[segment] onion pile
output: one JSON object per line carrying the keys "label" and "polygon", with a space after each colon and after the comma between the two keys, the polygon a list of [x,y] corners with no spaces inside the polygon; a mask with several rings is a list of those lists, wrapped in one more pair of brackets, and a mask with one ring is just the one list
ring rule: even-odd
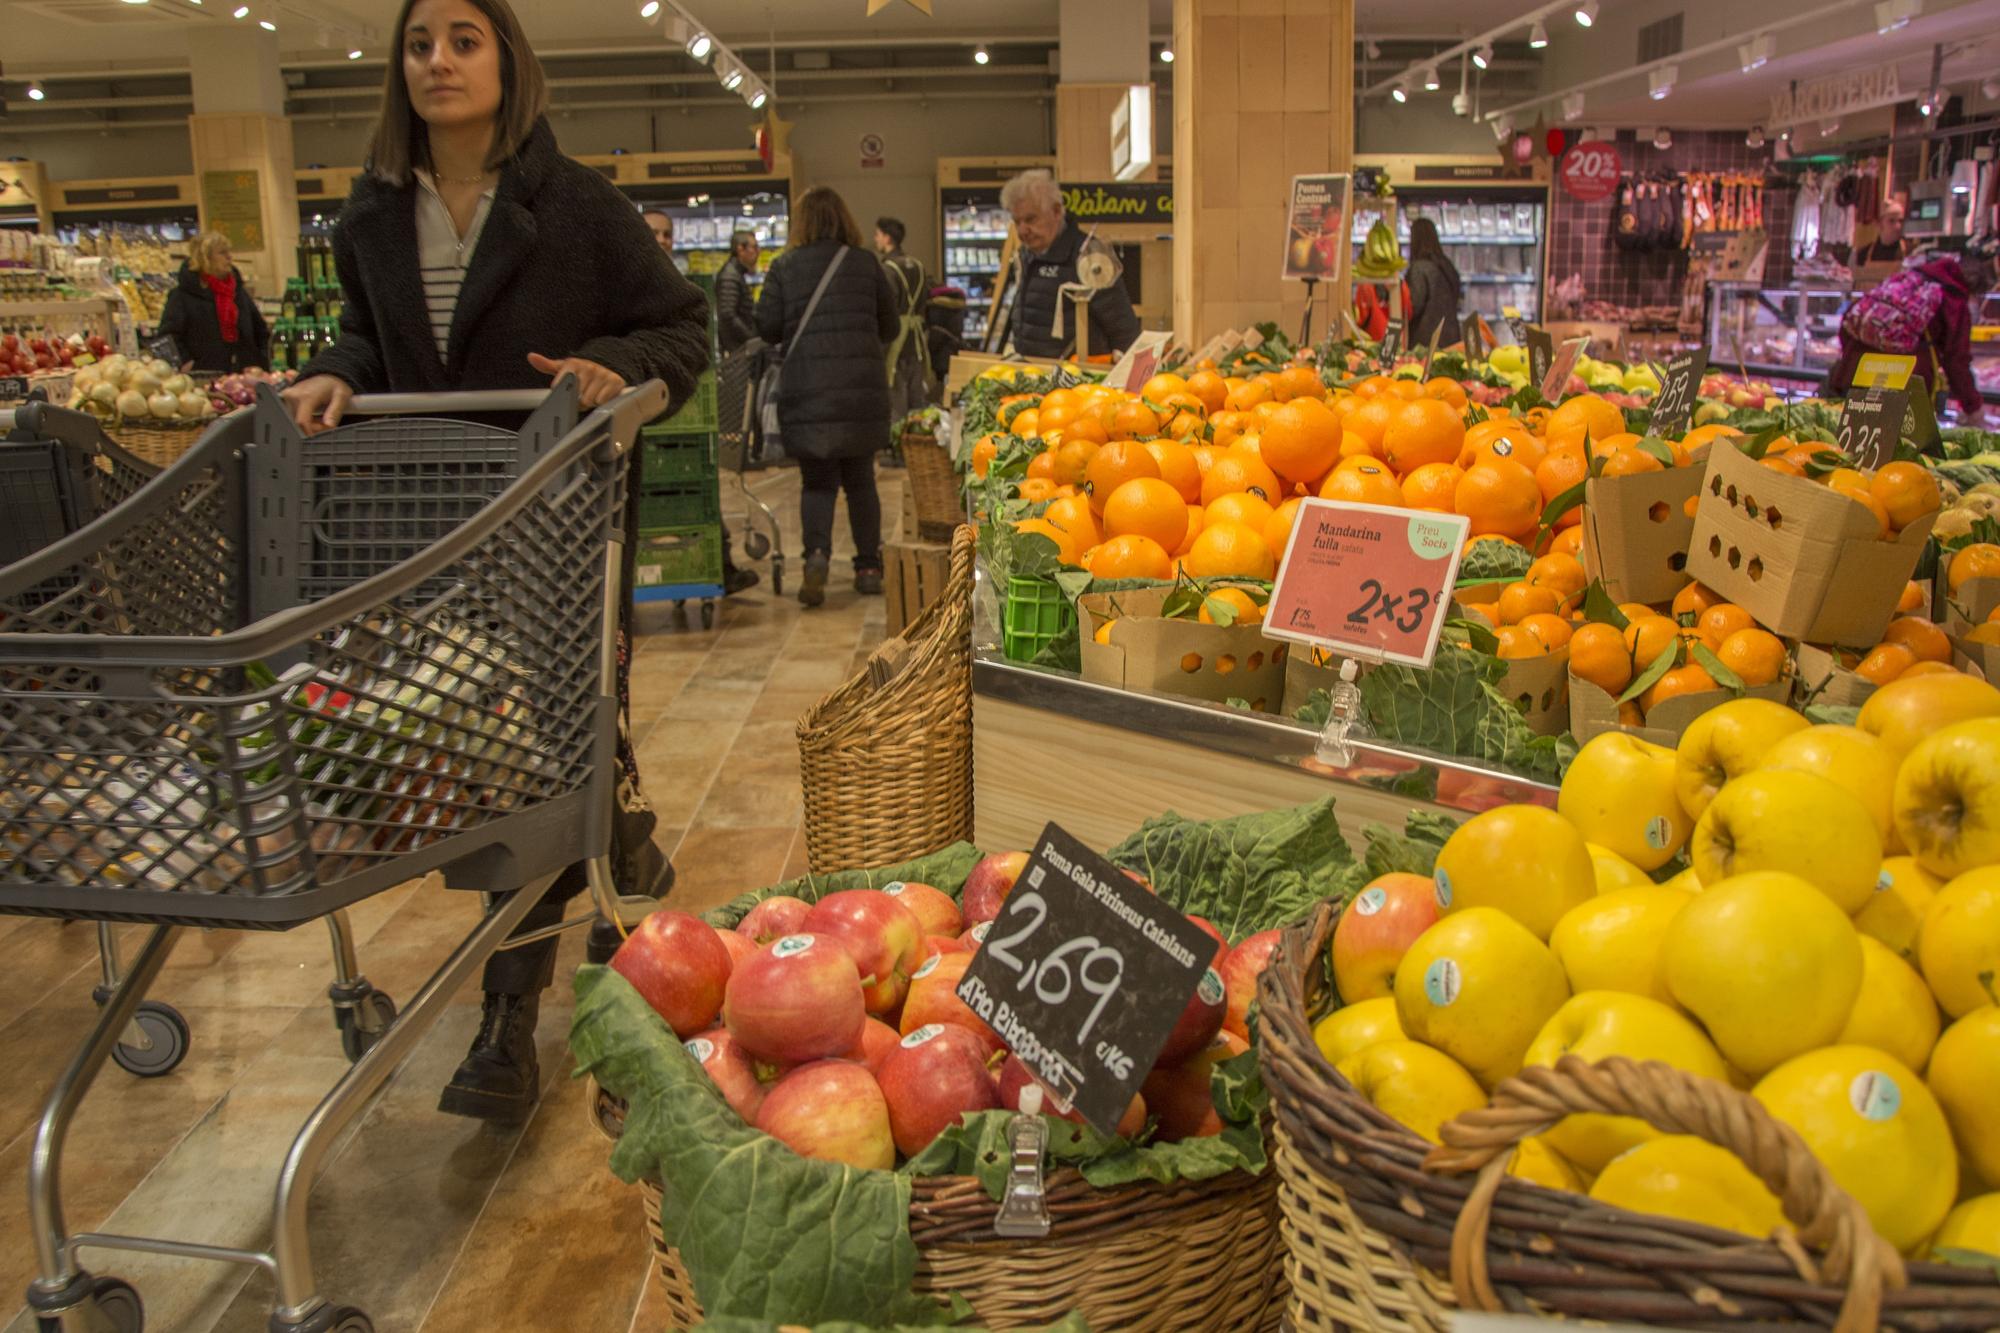
{"label": "onion pile", "polygon": [[117,424],[129,422],[196,423],[232,412],[254,402],[256,384],[267,383],[280,390],[295,378],[288,372],[274,373],[255,368],[222,377],[204,388],[163,360],[114,356],[76,369],[69,407]]}

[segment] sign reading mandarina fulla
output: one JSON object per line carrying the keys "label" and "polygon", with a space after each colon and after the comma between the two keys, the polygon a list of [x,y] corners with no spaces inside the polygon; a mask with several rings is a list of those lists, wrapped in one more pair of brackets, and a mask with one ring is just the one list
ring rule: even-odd
{"label": "sign reading mandarina fulla", "polygon": [[1383,506],[1308,498],[1300,505],[1263,625],[1265,635],[1310,644],[1350,656],[1429,667],[1435,654],[1471,521],[1463,515],[1425,513]]}

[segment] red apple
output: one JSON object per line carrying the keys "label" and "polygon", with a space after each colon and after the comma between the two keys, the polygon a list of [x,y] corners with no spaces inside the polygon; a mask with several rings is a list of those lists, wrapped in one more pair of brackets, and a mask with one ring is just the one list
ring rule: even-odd
{"label": "red apple", "polygon": [[1157,895],[1157,890],[1150,879],[1136,871],[1127,868],[1123,873],[1130,879],[1141,886],[1150,894]]}
{"label": "red apple", "polygon": [[1232,1033],[1221,1030],[1204,1050],[1177,1065],[1156,1067],[1143,1083],[1142,1092],[1147,1107],[1155,1118],[1161,1139],[1171,1141],[1219,1133],[1223,1123],[1213,1101],[1210,1078],[1216,1064],[1248,1050],[1247,1042]]}
{"label": "red apple", "polygon": [[905,1155],[915,1155],[965,1113],[997,1109],[1000,1102],[987,1066],[990,1054],[982,1040],[964,1028],[933,1023],[913,1030],[888,1057],[877,1074],[886,1101],[895,1145]]}
{"label": "red apple", "polygon": [[1389,873],[1375,879],[1359,893],[1337,922],[1330,951],[1336,986],[1344,1004],[1392,995],[1395,969],[1415,939],[1439,919],[1435,889],[1430,878],[1409,873]]}
{"label": "red apple", "polygon": [[18,336],[12,332],[0,336],[0,347],[10,354],[18,350],[20,343]]}
{"label": "red apple", "polygon": [[746,1122],[753,1125],[776,1071],[770,1066],[760,1066],[725,1027],[707,1029],[683,1043],[719,1089],[731,1107]]}
{"label": "red apple", "polygon": [[956,936],[964,927],[958,903],[935,886],[919,882],[896,881],[884,886],[882,892],[896,898],[916,916],[927,935]]}
{"label": "red apple", "polygon": [[850,955],[837,942],[807,934],[786,936],[741,962],[729,977],[722,1009],[725,1024],[751,1054],[762,1060],[788,1064],[844,1054],[856,1046],[866,1017],[859,976]]}
{"label": "red apple", "polygon": [[964,920],[973,923],[987,922],[997,917],[1006,897],[1028,864],[1029,856],[1027,852],[1007,852],[988,855],[977,863],[967,878],[962,894],[962,909]]}
{"label": "red apple", "polygon": [[1248,1041],[1248,1009],[1255,998],[1257,978],[1269,963],[1279,941],[1281,931],[1272,929],[1252,934],[1237,944],[1224,959],[1219,969],[1227,994],[1227,1011],[1223,1028]]}
{"label": "red apple", "polygon": [[922,961],[925,930],[915,914],[894,897],[876,889],[838,891],[823,898],[810,909],[803,924],[804,931],[838,942],[853,958],[863,982],[865,1009],[876,1016],[893,1012],[904,1000],[910,977]]}
{"label": "red apple", "polygon": [[[998,1079],[998,1096],[1002,1108],[1017,1111],[1021,1109],[1020,1098],[1024,1089],[1032,1085],[1043,1091],[1042,1113],[1080,1124],[1086,1123],[1080,1113],[1062,1101],[1039,1080],[1017,1056],[1009,1054],[1001,1067]],[[1115,1132],[1118,1136],[1128,1138],[1136,1136],[1144,1127],[1147,1115],[1146,1102],[1141,1094],[1135,1094],[1118,1122]]]}
{"label": "red apple", "polygon": [[874,1074],[879,1074],[883,1063],[898,1046],[900,1036],[896,1029],[878,1019],[871,1017],[864,1021],[862,1032],[855,1046],[843,1058],[863,1064]]}
{"label": "red apple", "polygon": [[971,946],[959,937],[927,936],[924,942],[923,950],[925,960],[943,953],[962,953],[971,951]]}
{"label": "red apple", "polygon": [[1204,919],[1189,918],[1215,940],[1212,956],[1155,1062],[1156,1066],[1176,1064],[1202,1050],[1222,1027],[1226,1011],[1226,992],[1219,968],[1228,951],[1220,932]]}
{"label": "red apple", "polygon": [[972,953],[943,953],[926,962],[913,977],[901,1016],[900,1029],[905,1036],[926,1025],[939,1024],[964,1028],[980,1038],[990,1051],[999,1051],[1004,1046],[997,1034],[976,1015],[956,994],[956,989],[972,960]]}
{"label": "red apple", "polygon": [[786,1073],[767,1093],[754,1124],[800,1155],[864,1169],[892,1169],[896,1160],[886,1101],[872,1074],[863,1066],[839,1060],[818,1060]]}
{"label": "red apple", "polygon": [[657,911],[647,915],[615,952],[610,964],[683,1039],[711,1024],[720,1008],[731,972],[731,958],[711,927],[689,914],[671,911]]}
{"label": "red apple", "polygon": [[739,922],[736,929],[761,946],[788,935],[801,933],[804,919],[811,909],[811,905],[798,898],[786,895],[775,895],[758,903]]}
{"label": "red apple", "polygon": [[992,921],[983,921],[969,928],[958,937],[958,942],[971,952],[976,952],[986,939],[991,929]]}
{"label": "red apple", "polygon": [[732,970],[737,963],[756,952],[759,946],[748,937],[734,930],[723,930],[717,929],[715,933],[730,957]]}

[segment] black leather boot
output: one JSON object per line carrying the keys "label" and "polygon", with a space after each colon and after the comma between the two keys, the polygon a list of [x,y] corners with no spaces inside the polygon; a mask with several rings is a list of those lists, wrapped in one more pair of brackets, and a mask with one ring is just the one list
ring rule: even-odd
{"label": "black leather boot", "polygon": [[524,996],[488,993],[484,997],[481,1025],[467,1055],[440,1096],[439,1108],[441,1112],[500,1123],[518,1123],[532,1111],[540,1091],[539,1065],[533,1038],[539,1011],[539,995]]}

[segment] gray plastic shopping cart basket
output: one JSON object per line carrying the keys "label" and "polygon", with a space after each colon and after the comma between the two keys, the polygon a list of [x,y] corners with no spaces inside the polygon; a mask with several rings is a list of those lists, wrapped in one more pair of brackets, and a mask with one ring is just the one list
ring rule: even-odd
{"label": "gray plastic shopping cart basket", "polygon": [[[29,1166],[29,1188],[39,1273],[27,1296],[44,1329],[138,1332],[144,1311],[131,1285],[80,1268],[79,1249],[125,1249],[263,1266],[275,1280],[274,1331],[370,1333],[369,1319],[317,1292],[306,1226],[307,1195],[329,1150],[462,986],[510,934],[565,866],[584,860],[599,911],[617,913],[607,865],[616,766],[615,663],[625,464],[642,424],[666,406],[663,385],[643,384],[580,420],[572,380],[548,393],[357,398],[353,423],[307,441],[268,388],[253,408],[220,421],[183,457],[109,512],[0,572],[0,913],[143,923],[153,928],[45,1105]],[[279,1169],[270,1249],[261,1252],[155,1238],[66,1232],[58,1189],[62,1143],[83,1096],[131,1021],[182,928],[289,929],[429,872],[488,895],[482,919],[306,1120]],[[519,432],[435,414],[531,413]]]}

